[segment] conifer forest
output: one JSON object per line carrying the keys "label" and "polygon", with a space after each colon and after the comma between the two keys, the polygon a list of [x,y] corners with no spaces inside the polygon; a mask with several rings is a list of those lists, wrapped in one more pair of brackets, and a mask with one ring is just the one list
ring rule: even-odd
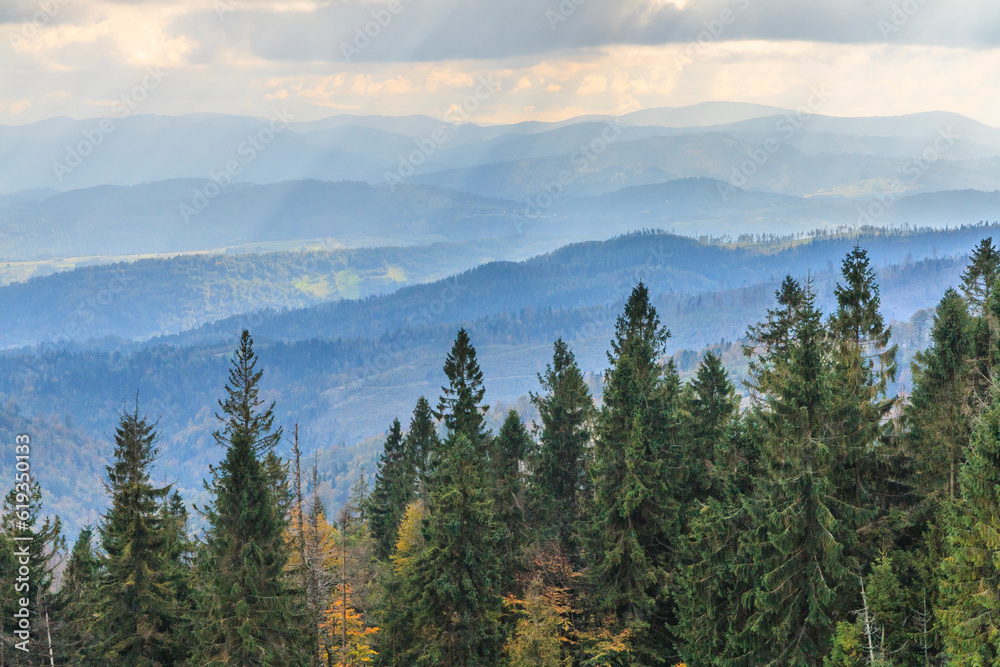
{"label": "conifer forest", "polygon": [[[671,322],[654,308],[647,285],[635,283],[616,321],[599,392],[595,397],[567,341],[551,340],[551,359],[529,397],[538,417],[527,422],[515,409],[502,416],[496,431],[487,427],[484,378],[471,334],[460,328],[442,365],[447,384],[387,425],[376,471],[358,477],[345,504],[329,509],[318,497],[319,464],[300,452],[298,425],[278,423],[275,404],[265,399],[269,379],[247,329],[230,355],[224,394],[217,397],[215,441],[223,454],[203,483],[207,502],[190,505],[157,472],[160,423],[145,413],[141,395],[123,405],[113,434],[113,457],[103,474],[105,501],[100,519],[71,536],[45,508],[47,490],[26,474],[5,496],[0,551],[1,579],[25,584],[2,588],[2,665],[523,667],[613,666],[978,667],[1000,664],[1000,254],[989,237],[972,249],[958,289],[945,290],[934,312],[928,347],[913,358],[911,386],[898,389],[899,361],[868,252],[858,244],[842,258],[832,312],[820,312],[812,279],[785,277],[762,321],[749,323],[742,344],[747,379],[733,379],[717,354],[706,352],[690,379],[682,381],[674,360],[665,354]],[[281,442],[290,443],[290,456],[277,455]]]}

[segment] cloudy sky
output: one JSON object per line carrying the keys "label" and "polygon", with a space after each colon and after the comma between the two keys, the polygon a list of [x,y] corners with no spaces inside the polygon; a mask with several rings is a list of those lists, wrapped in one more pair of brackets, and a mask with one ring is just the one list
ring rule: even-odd
{"label": "cloudy sky", "polygon": [[835,115],[889,115],[931,110],[955,111],[1000,126],[1000,2],[983,0],[331,0],[1,0],[0,25],[8,43],[0,45],[0,124],[24,124],[55,116],[85,117],[111,115],[123,98],[138,112],[165,114],[208,112],[268,116],[283,108],[302,121],[339,113],[424,114],[440,117],[480,92],[470,119],[483,123],[561,119],[585,113],[622,113],[639,109],[723,99],[800,108],[818,86],[830,93],[820,112]]}

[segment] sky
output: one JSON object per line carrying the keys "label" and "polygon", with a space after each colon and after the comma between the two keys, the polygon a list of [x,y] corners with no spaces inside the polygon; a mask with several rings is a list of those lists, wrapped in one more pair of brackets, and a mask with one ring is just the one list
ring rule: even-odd
{"label": "sky", "polygon": [[839,116],[893,115],[938,110],[957,112],[1000,127],[1000,2],[983,0],[332,0],[1,0],[0,25],[6,44],[0,44],[0,124],[23,125],[59,115],[80,118],[130,113],[223,113],[265,117],[284,112],[303,122],[340,113],[446,116],[482,123],[559,120],[583,114],[620,114],[645,108],[685,106],[705,101],[749,102],[796,109],[815,99],[814,90],[825,90],[822,104],[809,110]]}

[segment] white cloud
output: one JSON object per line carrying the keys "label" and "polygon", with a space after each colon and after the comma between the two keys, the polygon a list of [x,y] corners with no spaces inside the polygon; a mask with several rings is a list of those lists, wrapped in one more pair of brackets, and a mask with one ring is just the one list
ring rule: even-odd
{"label": "white cloud", "polygon": [[[10,100],[0,111],[2,121],[21,123],[57,115],[90,116],[107,109],[93,100],[115,100],[141,80],[148,65],[159,65],[170,73],[169,81],[143,104],[142,112],[171,114],[204,111],[266,116],[277,102],[296,106],[296,118],[318,118],[337,108],[384,114],[422,113],[436,117],[469,94],[481,76],[496,76],[502,87],[475,111],[473,121],[502,122],[535,118],[556,119],[579,113],[622,113],[639,108],[687,105],[715,98],[796,107],[812,86],[826,84],[835,92],[824,112],[846,115],[892,114],[934,109],[952,110],[1000,126],[1000,93],[993,72],[1000,71],[1000,3],[972,0],[919,3],[920,10],[899,16],[898,0],[846,0],[836,3],[804,3],[799,0],[627,0],[583,3],[552,31],[544,12],[560,6],[555,0],[512,0],[502,3],[475,3],[464,0],[398,0],[402,9],[387,20],[383,11],[389,0],[225,0],[233,9],[219,18],[212,0],[66,0],[59,11],[14,47],[0,44],[0,88]],[[7,0],[0,7],[0,22],[16,34],[39,5],[35,1]],[[356,59],[345,63],[340,46],[375,19],[383,22]],[[897,28],[883,38],[879,21]]]}

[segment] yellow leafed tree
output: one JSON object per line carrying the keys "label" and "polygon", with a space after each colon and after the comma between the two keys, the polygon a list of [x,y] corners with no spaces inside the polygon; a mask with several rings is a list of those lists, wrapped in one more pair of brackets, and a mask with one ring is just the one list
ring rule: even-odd
{"label": "yellow leafed tree", "polygon": [[378,628],[366,626],[361,615],[351,605],[351,588],[348,584],[345,590],[339,586],[331,597],[331,604],[323,613],[323,619],[320,625],[320,630],[323,637],[321,661],[329,667],[345,667],[372,663],[377,654],[371,646],[372,637],[378,632]]}

